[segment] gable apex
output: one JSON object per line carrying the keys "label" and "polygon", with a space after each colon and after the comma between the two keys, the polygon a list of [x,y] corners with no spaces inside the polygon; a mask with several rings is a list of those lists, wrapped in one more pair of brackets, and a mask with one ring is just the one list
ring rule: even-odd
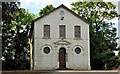
{"label": "gable apex", "polygon": [[65,5],[61,4],[61,5],[47,13],[33,20],[32,23],[35,22],[43,17],[48,15],[58,9],[62,7],[62,8],[66,9],[66,10],[74,15],[79,18],[83,21],[87,23],[88,24],[90,24],[90,22],[89,22],[85,19],[80,16],[73,11],[66,7]]}
{"label": "gable apex", "polygon": [[89,22],[85,19],[80,16],[73,11],[66,7],[65,5],[61,4],[61,5],[47,13],[37,18],[32,21],[30,30],[29,37],[31,37],[34,29],[34,22],[39,21],[37,20],[41,19],[46,16],[59,9],[60,8],[62,8],[69,12],[76,17],[86,23],[87,23],[88,26],[90,23],[91,22]]}

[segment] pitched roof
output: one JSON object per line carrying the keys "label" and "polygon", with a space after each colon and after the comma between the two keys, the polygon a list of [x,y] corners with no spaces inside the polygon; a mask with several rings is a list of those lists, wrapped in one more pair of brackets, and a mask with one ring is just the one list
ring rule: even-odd
{"label": "pitched roof", "polygon": [[90,24],[90,22],[89,22],[85,19],[80,16],[68,8],[62,4],[63,5],[61,5],[58,7],[43,15],[33,20],[32,23],[29,36],[31,37],[34,27],[34,22],[35,22],[43,17],[48,15],[58,9],[62,7],[74,15],[82,20],[88,24]]}
{"label": "pitched roof", "polygon": [[89,24],[91,23],[89,22],[85,19],[80,16],[68,8],[62,4],[63,5],[61,5],[58,7],[43,15],[33,20],[32,22],[34,22],[38,20],[47,15],[48,15],[54,11],[60,8],[61,7],[65,8],[65,9],[71,13],[85,22]]}

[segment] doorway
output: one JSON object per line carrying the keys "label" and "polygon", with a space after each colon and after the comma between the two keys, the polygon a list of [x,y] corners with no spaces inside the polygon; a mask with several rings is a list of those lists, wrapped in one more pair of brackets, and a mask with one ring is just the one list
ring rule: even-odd
{"label": "doorway", "polygon": [[66,49],[62,47],[62,48],[59,49],[59,68],[61,69],[65,69],[66,67]]}

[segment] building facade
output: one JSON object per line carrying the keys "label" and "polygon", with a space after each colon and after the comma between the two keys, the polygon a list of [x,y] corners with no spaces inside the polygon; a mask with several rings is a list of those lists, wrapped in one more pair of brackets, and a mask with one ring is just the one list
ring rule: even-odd
{"label": "building facade", "polygon": [[46,70],[63,69],[80,69],[87,70],[91,69],[90,64],[90,55],[89,30],[89,22],[88,22],[72,11],[65,6],[64,5],[60,5],[60,6],[56,8],[50,12],[34,20],[33,20],[30,33],[30,45],[31,63],[31,69],[38,70]]}
{"label": "building facade", "polygon": [[118,38],[119,36],[118,43],[118,48],[120,48],[120,19],[119,17],[118,24]]}
{"label": "building facade", "polygon": [[[119,36],[118,42],[118,46],[120,49],[120,18],[119,16],[118,23],[118,38]],[[120,0],[118,3],[118,14],[120,14]]]}

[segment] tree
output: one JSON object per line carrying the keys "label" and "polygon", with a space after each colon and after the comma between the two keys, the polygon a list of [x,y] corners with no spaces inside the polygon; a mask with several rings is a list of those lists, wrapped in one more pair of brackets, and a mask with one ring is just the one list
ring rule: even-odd
{"label": "tree", "polygon": [[2,2],[2,22],[7,23],[11,23],[11,19],[12,20],[15,15],[16,17],[16,13],[19,9],[20,2]]}
{"label": "tree", "polygon": [[[104,64],[105,62],[105,69],[114,69],[118,67],[119,66],[119,62],[118,57],[117,55],[116,57],[114,52],[109,50],[110,51],[105,51],[105,52],[101,54],[102,58],[101,60],[102,60]],[[106,58],[106,56],[107,56],[107,57]]]}
{"label": "tree", "polygon": [[51,5],[47,5],[47,6],[40,10],[39,15],[40,16],[41,16],[47,13],[48,12],[49,12],[55,8]]}
{"label": "tree", "polygon": [[11,64],[10,62],[14,62],[12,60],[12,54],[10,49],[8,48],[10,48],[9,45],[10,39],[11,37],[9,33],[11,33],[9,31],[11,27],[9,24],[10,24],[12,19],[14,18],[12,17],[16,16],[15,13],[19,10],[17,5],[19,5],[19,3],[11,2],[2,2],[2,23],[3,21],[2,28],[2,57],[4,57],[4,60],[2,62],[2,66],[3,68],[1,69],[6,69],[8,64],[9,67]]}
{"label": "tree", "polygon": [[[2,23],[3,21],[2,28],[2,50],[3,48],[2,53],[2,57],[5,59],[2,59],[2,64],[3,70],[12,70],[29,69],[30,67],[30,61],[29,40],[29,31],[31,27],[31,23],[33,19],[36,19],[34,18],[38,16],[34,16],[36,15],[30,13],[23,8],[24,9],[20,9],[19,6],[20,3],[10,2],[11,3],[5,2],[6,3],[2,3],[3,11],[2,9],[3,18]],[[46,13],[55,8],[51,5],[48,6],[45,7],[47,8],[43,8],[40,13],[41,16]]]}
{"label": "tree", "polygon": [[116,36],[116,29],[117,28],[113,27],[114,23],[110,22],[109,21],[114,18],[117,17],[118,17],[117,11],[115,11],[116,6],[110,2],[85,2],[77,1],[79,2],[75,2],[71,4],[72,6],[72,10],[82,17],[83,18],[90,22],[90,48],[91,68],[94,69],[105,69],[105,63],[103,62],[101,54],[105,52],[103,51],[110,50],[116,49],[117,44],[116,40],[118,39]]}
{"label": "tree", "polygon": [[[12,8],[11,10],[9,6],[12,5],[11,7],[13,7],[15,6],[13,5],[17,3],[10,4],[12,3],[10,2],[11,3],[6,3],[6,6],[8,6],[7,12],[9,14],[6,14],[2,17],[4,17],[2,28],[2,44],[3,42],[2,49],[3,47],[2,55],[4,59],[3,60],[3,70],[8,70],[13,69],[11,70],[24,69],[28,69],[30,68],[29,55],[30,57],[29,52],[29,35],[28,37],[30,27],[31,25],[32,20],[35,18],[35,15],[30,13],[24,9],[20,9],[18,6],[17,9],[13,8],[13,11]],[[12,11],[12,13],[14,13],[14,15],[12,14],[11,13],[10,11]],[[7,17],[11,16],[10,17],[10,18]],[[4,11],[3,14],[5,13]],[[4,5],[3,6],[4,8]]]}

